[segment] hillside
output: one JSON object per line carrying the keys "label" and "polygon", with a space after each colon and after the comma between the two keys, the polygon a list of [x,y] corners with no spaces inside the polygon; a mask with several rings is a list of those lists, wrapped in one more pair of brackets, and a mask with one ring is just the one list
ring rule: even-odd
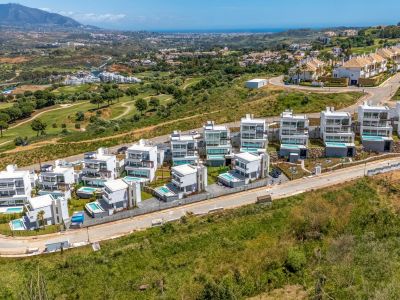
{"label": "hillside", "polygon": [[81,26],[81,24],[71,18],[63,16],[59,14],[54,13],[50,13],[36,8],[31,8],[17,4],[0,4],[0,25],[7,26],[13,26],[20,27],[33,26],[48,27],[53,26],[73,28],[77,28]]}
{"label": "hillside", "polygon": [[30,276],[40,272],[44,278],[50,299],[240,299],[261,295],[266,295],[255,299],[390,299],[400,299],[399,268],[400,227],[399,206],[400,186],[399,173],[383,177],[363,179],[321,191],[304,194],[276,202],[271,207],[252,205],[220,214],[200,218],[188,216],[178,222],[134,234],[117,240],[101,243],[101,250],[94,253],[90,247],[25,259],[0,259],[0,299],[30,298],[19,294],[27,290],[24,286]]}

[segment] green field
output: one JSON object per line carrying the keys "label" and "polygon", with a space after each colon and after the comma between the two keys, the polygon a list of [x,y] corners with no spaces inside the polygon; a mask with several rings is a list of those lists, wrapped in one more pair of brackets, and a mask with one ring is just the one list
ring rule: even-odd
{"label": "green field", "polygon": [[400,183],[398,179],[362,179],[351,183],[274,202],[272,207],[252,205],[220,214],[201,218],[187,216],[180,221],[111,241],[101,243],[101,251],[95,252],[89,247],[43,256],[24,259],[0,259],[0,299],[17,299],[26,288],[25,283],[39,271],[43,276],[50,299],[242,299],[262,294],[266,296],[273,294],[284,299],[282,292],[296,286],[310,299],[396,299],[400,297],[399,271],[400,251],[400,224],[399,209]]}
{"label": "green field", "polygon": [[[61,133],[62,129],[61,124],[67,124],[67,130],[73,132],[78,130],[75,127],[75,114],[80,111],[84,112],[86,114],[86,120],[81,124],[81,128],[84,128],[88,123],[89,115],[96,115],[97,105],[91,103],[87,101],[82,101],[74,103],[56,106],[48,109],[51,110],[61,108],[57,110],[46,112],[37,118],[47,124],[46,134],[52,137]],[[130,118],[137,113],[134,102],[131,97],[126,96],[115,102],[109,107],[104,103],[101,107],[102,114],[101,116],[106,119],[117,119],[121,116],[125,118]],[[38,134],[32,130],[30,126],[31,122],[30,121],[20,125],[16,124],[11,126],[9,130],[5,131],[2,138],[0,138],[0,144],[10,141],[12,141],[17,137],[34,137]],[[159,99],[161,104],[167,103],[172,98],[167,95],[154,96]],[[144,97],[150,97],[147,95],[140,95]],[[54,123],[56,127],[53,126]]]}

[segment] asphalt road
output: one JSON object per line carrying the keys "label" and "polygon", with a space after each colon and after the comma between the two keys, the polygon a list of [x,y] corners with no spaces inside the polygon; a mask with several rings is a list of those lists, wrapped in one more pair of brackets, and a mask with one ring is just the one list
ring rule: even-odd
{"label": "asphalt road", "polygon": [[327,173],[319,176],[309,177],[269,187],[265,187],[240,193],[230,195],[212,199],[205,201],[136,217],[82,229],[72,230],[60,233],[43,236],[20,238],[4,237],[0,236],[0,255],[5,256],[24,255],[27,248],[38,248],[41,253],[44,249],[46,244],[54,242],[67,240],[71,243],[76,244],[84,244],[102,241],[115,238],[126,235],[138,230],[143,230],[152,226],[152,221],[158,219],[163,219],[163,222],[177,220],[188,212],[196,214],[205,214],[216,209],[231,209],[246,205],[255,203],[258,196],[271,195],[274,200],[280,199],[313,190],[321,189],[356,179],[364,176],[368,170],[377,168],[400,162],[400,158],[393,158],[382,161],[373,162]]}

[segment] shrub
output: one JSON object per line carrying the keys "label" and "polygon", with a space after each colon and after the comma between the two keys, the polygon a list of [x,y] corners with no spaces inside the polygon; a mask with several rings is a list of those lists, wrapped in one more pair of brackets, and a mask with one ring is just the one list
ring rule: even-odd
{"label": "shrub", "polygon": [[80,129],[81,128],[81,124],[79,123],[75,123],[75,129]]}
{"label": "shrub", "polygon": [[83,112],[82,111],[78,111],[75,116],[76,116],[75,120],[79,122],[84,121],[84,119],[85,117]]}
{"label": "shrub", "polygon": [[288,271],[292,273],[296,273],[302,270],[306,264],[307,262],[306,256],[305,256],[304,252],[298,249],[292,248],[290,248],[285,262],[285,267]]}
{"label": "shrub", "polygon": [[28,140],[27,137],[23,138],[24,137],[16,137],[14,141],[14,144],[17,146],[24,146],[28,144]]}

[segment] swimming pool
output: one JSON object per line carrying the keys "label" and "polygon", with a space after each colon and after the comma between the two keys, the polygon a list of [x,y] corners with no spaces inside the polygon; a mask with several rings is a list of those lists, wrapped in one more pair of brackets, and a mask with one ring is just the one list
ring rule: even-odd
{"label": "swimming pool", "polygon": [[224,174],[220,174],[219,177],[229,182],[238,182],[243,181],[229,173],[222,173]]}
{"label": "swimming pool", "polygon": [[161,195],[163,195],[169,197],[175,196],[175,192],[174,194],[170,189],[165,186],[161,187],[160,187],[156,189],[156,192],[160,194]]}
{"label": "swimming pool", "polygon": [[14,214],[23,213],[23,209],[25,208],[22,207],[3,207],[5,208],[0,208],[0,214]]}
{"label": "swimming pool", "polygon": [[104,211],[104,210],[98,202],[92,202],[85,205],[86,210],[93,216],[93,215],[103,213]]}
{"label": "swimming pool", "polygon": [[123,178],[123,180],[129,183],[130,182],[140,182],[138,183],[144,182],[149,180],[145,178],[134,177],[130,176],[127,176]]}
{"label": "swimming pool", "polygon": [[19,231],[26,230],[26,228],[24,222],[23,223],[22,219],[16,219],[18,220],[13,220],[10,222],[10,226],[11,230],[15,231]]}
{"label": "swimming pool", "polygon": [[326,146],[329,147],[336,147],[345,148],[347,147],[345,143],[333,142],[326,142]]}
{"label": "swimming pool", "polygon": [[377,136],[369,136],[363,135],[362,138],[363,142],[364,140],[367,141],[384,141],[384,137],[385,138],[387,137]]}
{"label": "swimming pool", "polygon": [[79,189],[78,192],[90,193],[94,193],[97,192],[97,188],[87,187],[83,187]]}

